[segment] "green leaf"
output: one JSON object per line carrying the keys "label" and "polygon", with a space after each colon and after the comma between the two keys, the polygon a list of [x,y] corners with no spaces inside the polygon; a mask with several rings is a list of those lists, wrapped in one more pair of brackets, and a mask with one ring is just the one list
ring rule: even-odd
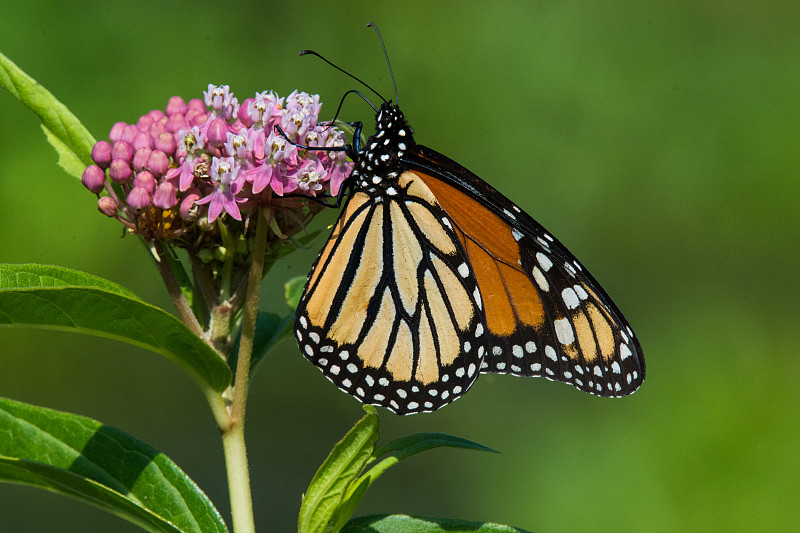
{"label": "green leaf", "polygon": [[119,340],[159,353],[179,365],[205,389],[209,387],[218,392],[224,391],[231,382],[231,373],[227,364],[219,354],[194,334],[177,318],[163,310],[144,302],[128,290],[107,280],[66,268],[34,264],[20,265],[0,264],[0,326],[24,326],[89,334]]}
{"label": "green leaf", "polygon": [[424,451],[439,447],[448,447],[468,449],[497,453],[495,450],[466,439],[441,433],[420,433],[398,438],[375,450],[372,457],[374,459],[390,453],[390,455],[379,462],[359,478],[346,493],[342,507],[346,507],[349,511],[348,518],[352,515],[369,487],[380,475],[403,459]]}
{"label": "green leaf", "polygon": [[48,141],[56,151],[59,157],[58,164],[67,174],[80,179],[86,167],[78,158],[76,154],[56,136],[42,123],[41,127]]}
{"label": "green leaf", "polygon": [[304,287],[307,280],[306,276],[298,276],[287,281],[284,286],[285,290],[285,299],[288,305],[294,310],[296,310],[303,292]]}
{"label": "green leaf", "polygon": [[500,453],[493,449],[466,439],[442,433],[420,433],[397,438],[385,445],[379,447],[374,454],[376,458],[391,452],[399,460],[423,451],[439,447],[448,447],[477,450],[495,453]]}
{"label": "green leaf", "polygon": [[371,515],[350,520],[340,533],[530,533],[525,530],[508,526],[487,522],[479,522],[427,517],[414,517],[406,515]]}
{"label": "green leaf", "polygon": [[369,479],[362,477],[352,483],[349,488],[343,501],[338,505],[329,522],[328,527],[324,530],[329,533],[337,533],[343,528],[353,515],[357,507],[365,495],[370,485]]}
{"label": "green leaf", "polygon": [[0,53],[0,85],[7,90],[40,118],[45,134],[60,156],[59,163],[68,173],[80,179],[84,167],[93,163],[90,156],[95,139],[76,117],[46,89],[20,69],[6,56]]}
{"label": "green leaf", "polygon": [[224,521],[206,496],[183,471],[159,451],[123,432],[88,418],[0,398],[0,481],[34,486],[72,497],[98,507],[153,532],[227,532]]}
{"label": "green leaf", "polygon": [[367,413],[344,437],[334,448],[315,474],[303,499],[298,522],[298,533],[313,533],[325,531],[332,518],[337,522],[339,507],[348,489],[372,455],[378,438],[378,419],[374,407],[365,404],[364,409]]}

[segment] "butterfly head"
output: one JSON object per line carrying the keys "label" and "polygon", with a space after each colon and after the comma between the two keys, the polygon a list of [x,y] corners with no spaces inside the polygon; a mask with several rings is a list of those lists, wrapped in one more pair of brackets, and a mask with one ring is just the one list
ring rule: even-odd
{"label": "butterfly head", "polygon": [[413,130],[408,124],[403,113],[398,106],[390,102],[384,102],[376,115],[376,131],[367,141],[365,146],[356,154],[354,170],[351,176],[356,178],[356,182],[363,186],[377,185],[385,179],[394,179],[402,173],[403,169],[402,159],[406,154],[416,150],[416,144],[413,138]]}

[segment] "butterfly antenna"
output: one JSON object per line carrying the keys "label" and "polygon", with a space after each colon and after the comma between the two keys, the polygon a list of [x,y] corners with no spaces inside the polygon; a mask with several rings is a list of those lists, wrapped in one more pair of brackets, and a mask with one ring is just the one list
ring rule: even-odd
{"label": "butterfly antenna", "polygon": [[328,64],[343,73],[355,80],[370,90],[378,96],[382,101],[386,102],[385,98],[373,88],[371,86],[354,75],[331,62],[318,53],[312,50],[302,50],[299,54],[300,56],[309,55],[313,55],[321,59]]}
{"label": "butterfly antenna", "polygon": [[336,121],[343,106],[345,100],[348,95],[352,93],[356,94],[362,98],[373,110],[376,114],[379,111],[374,105],[364,94],[357,90],[351,89],[346,92],[341,99],[339,105],[333,118],[328,123],[326,130],[334,126]]}
{"label": "butterfly antenna", "polygon": [[374,23],[370,22],[371,23],[367,23],[367,27],[372,27],[376,32],[379,38],[386,60],[387,64],[393,84],[395,97],[395,104],[399,105],[398,91],[396,81],[392,69],[387,50],[379,30]]}

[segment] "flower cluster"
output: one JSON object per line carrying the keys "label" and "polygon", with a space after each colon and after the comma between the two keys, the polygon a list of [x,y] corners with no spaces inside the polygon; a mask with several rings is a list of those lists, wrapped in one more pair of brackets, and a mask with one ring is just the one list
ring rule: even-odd
{"label": "flower cluster", "polygon": [[188,104],[178,95],[170,99],[164,111],[154,110],[140,117],[135,124],[117,123],[111,128],[108,141],[97,141],[91,153],[94,164],[85,169],[82,179],[84,186],[98,196],[98,208],[103,214],[119,219],[131,232],[150,240],[167,240],[179,246],[195,246],[200,233],[210,231],[221,221],[227,224],[245,223],[256,208],[267,206],[297,211],[286,220],[300,221],[298,227],[275,228],[287,234],[296,233],[308,218],[309,203],[296,196],[336,195],[353,166],[342,151],[305,150],[292,143],[321,148],[345,146],[344,132],[317,121],[321,106],[318,96],[296,91],[284,99],[267,90],[239,103],[227,86],[209,85],[203,100],[193,99]]}

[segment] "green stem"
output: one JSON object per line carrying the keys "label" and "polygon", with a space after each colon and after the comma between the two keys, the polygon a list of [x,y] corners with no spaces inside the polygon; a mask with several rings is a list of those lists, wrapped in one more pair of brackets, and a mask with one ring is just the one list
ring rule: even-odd
{"label": "green stem", "polygon": [[248,464],[244,436],[245,415],[250,366],[257,316],[268,229],[266,210],[261,209],[258,214],[252,258],[248,276],[246,295],[243,310],[241,335],[230,416],[230,424],[223,428],[223,444],[226,460],[233,521],[233,529],[235,533],[250,533],[255,531],[253,517]]}
{"label": "green stem", "polygon": [[166,253],[159,241],[155,241],[154,246],[158,256],[157,266],[160,274],[166,286],[168,293],[174,304],[181,320],[194,333],[202,339],[205,339],[202,328],[200,325],[178,283],[166,257]]}
{"label": "green stem", "polygon": [[222,436],[224,453],[225,455],[233,522],[233,532],[238,533],[255,533],[250,486],[249,473],[244,436],[244,424],[234,424]]}

